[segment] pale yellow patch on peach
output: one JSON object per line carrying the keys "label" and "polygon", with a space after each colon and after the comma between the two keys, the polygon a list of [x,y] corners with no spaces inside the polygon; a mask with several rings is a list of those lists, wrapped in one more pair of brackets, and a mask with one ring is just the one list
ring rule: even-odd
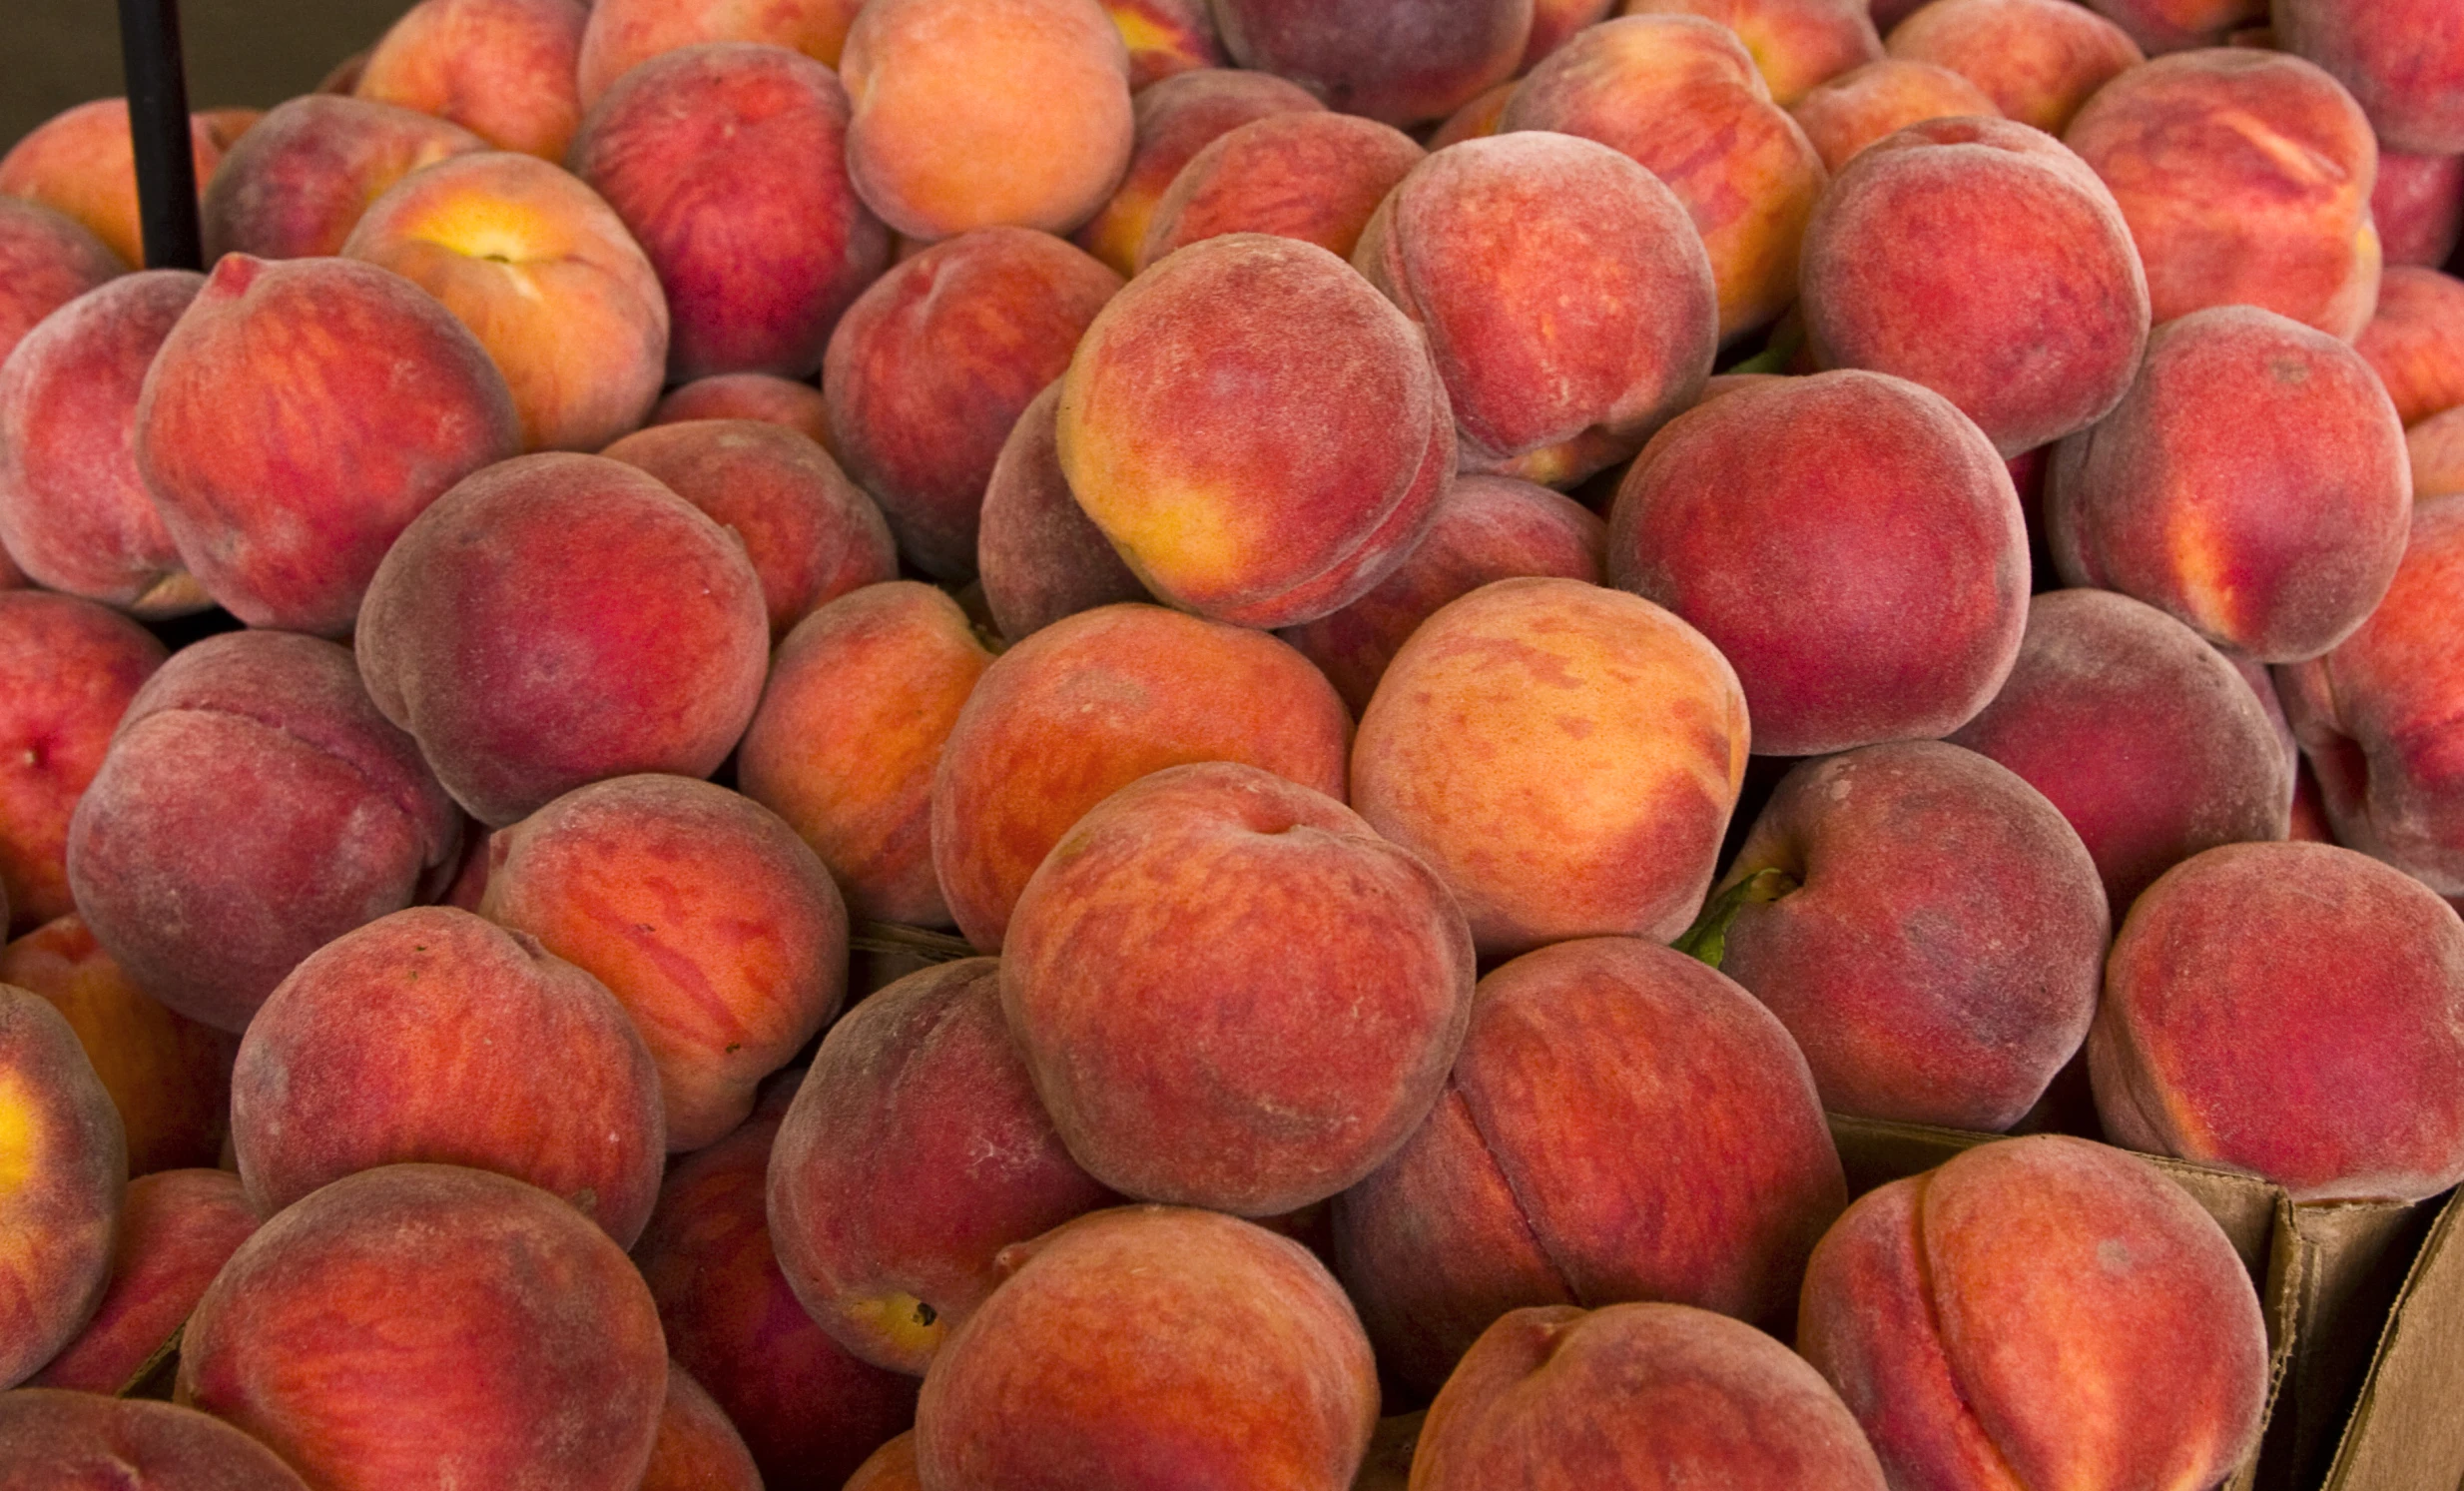
{"label": "pale yellow patch on peach", "polygon": [[562,237],[524,205],[494,197],[472,196],[447,200],[403,228],[405,239],[439,247],[468,258],[518,264],[565,257]]}
{"label": "pale yellow patch on peach", "polygon": [[868,1333],[904,1358],[919,1361],[930,1358],[946,1332],[946,1321],[926,1303],[911,1293],[895,1292],[872,1298],[851,1300],[846,1306],[847,1314]]}

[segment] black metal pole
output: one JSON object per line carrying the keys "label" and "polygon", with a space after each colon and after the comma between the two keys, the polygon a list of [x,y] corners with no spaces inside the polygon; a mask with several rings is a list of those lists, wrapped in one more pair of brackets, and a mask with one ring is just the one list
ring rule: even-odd
{"label": "black metal pole", "polygon": [[120,30],[147,269],[203,269],[199,211],[177,0],[118,0]]}

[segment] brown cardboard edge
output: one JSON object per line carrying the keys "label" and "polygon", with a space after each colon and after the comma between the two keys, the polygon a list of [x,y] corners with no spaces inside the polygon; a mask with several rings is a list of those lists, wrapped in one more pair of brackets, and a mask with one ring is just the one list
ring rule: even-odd
{"label": "brown cardboard edge", "polygon": [[2338,1443],[2322,1491],[2453,1491],[2464,1484],[2464,1190],[2449,1193],[2411,1264],[2383,1326],[2352,1413]]}
{"label": "brown cardboard edge", "polygon": [[2300,1328],[2287,1391],[2290,1411],[2271,1418],[2262,1452],[2263,1488],[2307,1491],[2322,1484],[2368,1374],[2373,1349],[2433,1220],[2433,1208],[2423,1202],[2297,1202],[2285,1213],[2290,1235],[2282,1250],[2299,1262],[2288,1283]]}

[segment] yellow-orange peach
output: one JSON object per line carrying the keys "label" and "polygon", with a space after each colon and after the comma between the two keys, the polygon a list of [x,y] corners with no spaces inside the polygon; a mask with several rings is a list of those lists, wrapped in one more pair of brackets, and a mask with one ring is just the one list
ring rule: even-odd
{"label": "yellow-orange peach", "polygon": [[21,1383],[74,1338],[93,1314],[105,1290],[128,1183],[124,1133],[109,1097],[66,1019],[48,1002],[24,990],[0,984],[0,1137],[6,1138],[8,1166],[0,1172],[0,1388]]}
{"label": "yellow-orange peach", "polygon": [[[111,97],[78,105],[37,126],[0,157],[0,198],[19,198],[56,210],[91,231],[127,268],[145,265],[128,101]],[[201,193],[207,189],[225,150],[208,119],[192,116],[191,135],[194,173]]]}
{"label": "yellow-orange peach", "polygon": [[370,52],[352,87],[356,97],[428,113],[466,128],[496,148],[554,161],[562,158],[584,112],[576,91],[576,68],[588,10],[579,0],[420,0],[399,17]]}
{"label": "yellow-orange peach", "polygon": [[1131,159],[1121,183],[1099,211],[1075,232],[1071,240],[1124,277],[1135,273],[1139,249],[1157,205],[1189,160],[1220,136],[1240,126],[1275,113],[1318,110],[1324,107],[1299,85],[1268,74],[1212,67],[1175,75],[1140,91],[1133,102],[1134,140]]}
{"label": "yellow-orange peach", "polygon": [[1215,27],[1209,0],[1102,0],[1103,6],[1127,46],[1132,93],[1142,93],[1153,84],[1188,70],[1225,68],[1229,62]]}
{"label": "yellow-orange peach", "polygon": [[1745,44],[1769,88],[1773,102],[1791,109],[1814,87],[1849,70],[1882,59],[1885,50],[1865,0],[1624,0],[1619,14],[1693,14],[1709,19],[1736,33]]}

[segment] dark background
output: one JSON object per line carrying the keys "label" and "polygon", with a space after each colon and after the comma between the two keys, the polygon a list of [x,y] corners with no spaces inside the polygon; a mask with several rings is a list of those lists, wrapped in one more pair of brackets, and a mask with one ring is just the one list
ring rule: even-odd
{"label": "dark background", "polygon": [[[309,90],[342,58],[372,43],[413,0],[181,0],[183,39],[192,107],[269,106]],[[0,0],[0,153],[47,118],[77,103],[123,93],[115,0]]]}

